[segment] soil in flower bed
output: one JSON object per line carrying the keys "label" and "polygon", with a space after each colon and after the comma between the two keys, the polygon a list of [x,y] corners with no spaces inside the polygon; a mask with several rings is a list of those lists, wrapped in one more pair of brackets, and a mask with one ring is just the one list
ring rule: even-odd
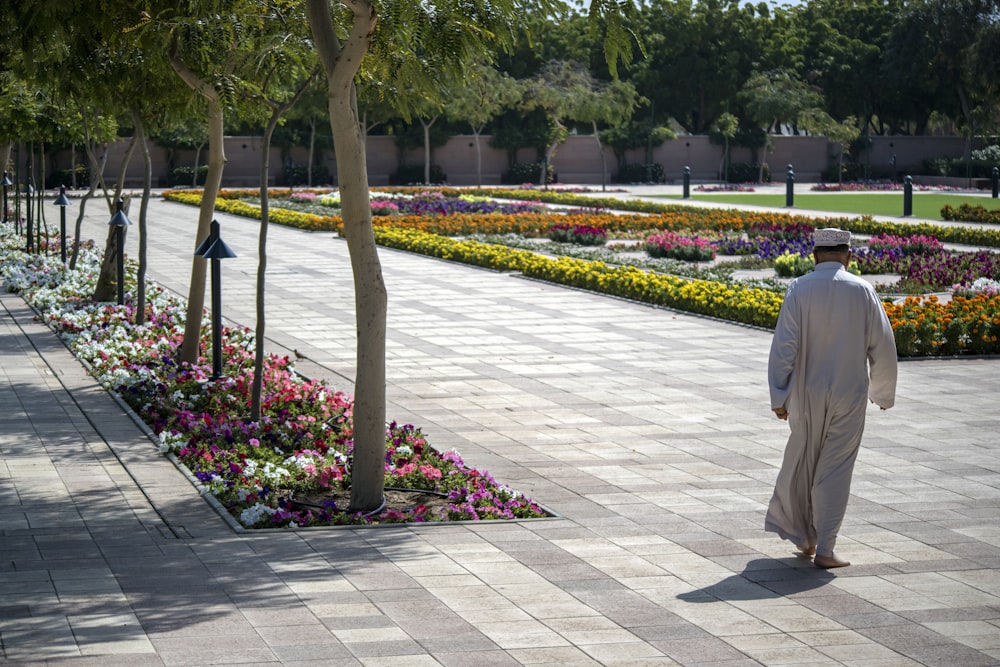
{"label": "soil in flower bed", "polygon": [[[385,504],[381,510],[404,514],[413,512],[419,508],[424,508],[429,515],[438,515],[447,510],[448,506],[453,503],[446,495],[427,490],[413,489],[386,488],[384,492]],[[328,490],[321,492],[313,492],[288,494],[288,502],[304,510],[315,509],[329,509],[331,504],[343,512],[350,504],[350,490]]]}

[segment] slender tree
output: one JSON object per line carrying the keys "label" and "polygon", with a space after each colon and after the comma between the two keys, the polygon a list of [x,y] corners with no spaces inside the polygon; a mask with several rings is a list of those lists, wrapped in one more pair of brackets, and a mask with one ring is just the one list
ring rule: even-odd
{"label": "slender tree", "polygon": [[487,124],[495,118],[504,110],[515,106],[521,94],[521,88],[516,80],[499,71],[496,67],[482,63],[478,63],[469,69],[461,84],[449,91],[445,105],[445,113],[451,120],[468,123],[474,136],[476,159],[476,185],[482,187],[482,162],[481,135]]}
{"label": "slender tree", "polygon": [[[344,228],[354,275],[358,343],[354,409],[354,442],[350,509],[357,511],[373,511],[383,503],[385,438],[385,352],[387,296],[372,228],[364,138],[358,109],[355,82],[365,56],[371,49],[370,72],[373,80],[385,82],[423,80],[429,73],[417,65],[429,61],[410,57],[416,48],[435,52],[432,67],[451,67],[490,56],[490,48],[513,44],[511,25],[523,5],[513,0],[486,3],[475,0],[457,6],[402,2],[377,5],[370,0],[305,0],[310,26],[327,79],[330,118],[339,175]],[[593,0],[591,11],[596,18],[608,17],[609,59],[616,66],[619,54],[631,53],[627,24],[620,20],[620,6],[632,7],[631,1],[621,5],[613,0]],[[346,17],[346,25],[335,24],[331,4],[336,4],[338,18]],[[545,12],[551,3],[539,2]]]}
{"label": "slender tree", "polygon": [[256,283],[255,365],[251,390],[250,419],[257,423],[261,420],[266,331],[266,292],[267,236],[269,221],[269,156],[273,134],[283,115],[299,101],[320,73],[315,54],[306,40],[306,25],[304,17],[293,12],[288,15],[280,14],[281,22],[288,26],[288,31],[271,39],[261,50],[258,59],[256,92],[252,96],[253,101],[262,105],[268,112],[261,155],[259,192],[261,203],[261,216],[258,241],[258,265]]}
{"label": "slender tree", "polygon": [[748,80],[740,94],[750,117],[766,133],[765,155],[760,159],[758,181],[763,182],[763,171],[767,153],[773,145],[771,131],[779,131],[782,124],[793,123],[798,120],[803,112],[820,107],[822,103],[822,97],[819,92],[787,71],[775,71],[764,73],[757,73]]}

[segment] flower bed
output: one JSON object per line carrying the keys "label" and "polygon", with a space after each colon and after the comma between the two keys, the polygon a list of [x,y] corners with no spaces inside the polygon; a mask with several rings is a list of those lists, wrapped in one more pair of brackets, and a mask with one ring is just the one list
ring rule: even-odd
{"label": "flower bed", "polygon": [[[346,512],[352,453],[352,398],[318,381],[307,381],[294,374],[289,359],[269,356],[265,365],[261,421],[251,423],[247,418],[253,363],[253,333],[241,328],[226,328],[223,333],[225,367],[222,379],[210,382],[211,362],[203,358],[193,365],[175,363],[186,311],[181,301],[154,284],[147,286],[147,324],[134,326],[135,306],[92,302],[79,296],[92,293],[99,267],[99,253],[91,246],[83,249],[75,272],[64,268],[58,261],[20,251],[21,240],[8,225],[0,231],[0,269],[7,289],[20,293],[90,368],[97,381],[121,396],[160,438],[160,452],[173,454],[191,471],[202,489],[216,497],[229,513],[249,528],[545,517],[545,511],[525,496],[495,481],[488,473],[467,466],[456,452],[438,452],[413,425],[388,424],[385,487],[404,487],[434,494],[442,501],[402,510],[390,508],[367,515]],[[323,499],[317,503],[299,502],[302,497]]]}
{"label": "flower bed", "polygon": [[646,252],[652,257],[657,258],[664,257],[686,261],[697,262],[712,261],[715,257],[715,252],[713,244],[710,240],[696,236],[689,236],[669,231],[665,231],[658,234],[654,234],[646,239],[645,246]]}
{"label": "flower bed", "polygon": [[562,223],[556,223],[549,229],[548,236],[549,240],[559,243],[570,243],[583,246],[598,246],[606,244],[607,233],[604,229],[585,225],[573,225]]}
{"label": "flower bed", "polygon": [[936,296],[907,298],[904,303],[885,306],[893,325],[898,355],[903,356],[922,356],[971,354],[997,354],[1000,331],[1000,296],[983,294],[972,297],[955,296],[946,303],[941,303]]}
{"label": "flower bed", "polygon": [[701,280],[689,280],[642,270],[634,267],[615,267],[602,263],[563,257],[552,259],[532,252],[465,240],[458,240],[417,231],[391,228],[376,228],[376,241],[381,245],[502,271],[516,271],[528,276],[556,283],[614,295],[753,325],[774,327],[783,295],[768,290],[735,286]]}
{"label": "flower bed", "polygon": [[[865,235],[892,235],[909,239],[922,236],[953,243],[1000,247],[1000,232],[986,229],[874,221],[871,217],[808,220],[780,213],[682,207],[675,208],[647,202],[637,205],[659,210],[651,215],[584,213],[589,200],[594,210],[619,203],[634,205],[635,201],[600,200],[533,190],[531,197],[580,207],[571,214],[468,215],[379,217],[374,219],[376,239],[380,244],[503,271],[518,271],[535,278],[753,325],[773,327],[783,295],[777,291],[709,280],[688,279],[646,271],[633,266],[610,266],[603,262],[561,257],[555,260],[534,252],[444,237],[479,233],[500,234],[513,233],[542,238],[557,215],[560,222],[571,225],[586,225],[625,235],[661,230],[735,233],[767,237],[776,250],[783,246],[776,241],[799,239],[799,255],[804,248],[800,237],[815,226],[838,226]],[[951,340],[946,333],[917,336],[909,325],[919,308],[927,308],[924,326],[939,326],[933,301],[917,299],[904,314],[889,307],[900,356],[930,356],[950,353],[954,348],[962,352],[1000,354],[1000,344],[993,340],[979,341],[975,346],[941,345],[940,340]],[[937,283],[918,278],[924,287],[948,280],[950,284],[974,279],[965,263],[972,261],[967,256],[956,263],[951,273],[922,264],[922,276],[933,276]],[[286,215],[293,225],[308,228],[314,223],[306,215],[287,210]],[[494,196],[515,196],[516,190],[476,190]],[[330,231],[339,230],[340,220],[332,218],[323,221]],[[990,305],[976,301],[969,303],[970,309],[988,311]],[[990,255],[988,266],[995,267],[996,255]],[[786,244],[778,255],[790,250]],[[303,223],[293,222],[300,215]]]}
{"label": "flower bed", "polygon": [[[850,182],[828,184],[820,183],[813,185],[810,189],[814,191],[831,192],[900,191],[904,189],[904,183],[889,181],[852,181]],[[954,186],[913,184],[914,189],[920,191],[934,191],[951,192],[959,191],[963,189]]]}

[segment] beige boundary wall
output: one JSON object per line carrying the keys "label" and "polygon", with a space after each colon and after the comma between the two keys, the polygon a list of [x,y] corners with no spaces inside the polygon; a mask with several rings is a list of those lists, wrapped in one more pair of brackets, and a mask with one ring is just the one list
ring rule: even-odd
{"label": "beige boundary wall", "polygon": [[[960,137],[935,137],[875,136],[868,159],[874,173],[891,173],[893,155],[898,175],[917,173],[924,158],[961,157],[965,150],[965,140]],[[703,135],[684,135],[653,149],[654,162],[663,165],[668,182],[681,183],[685,166],[690,167],[692,184],[720,180],[723,149]],[[773,136],[773,150],[765,156],[775,181],[784,181],[787,165],[793,165],[796,182],[817,182],[830,161],[836,160],[840,147],[821,137],[784,136]],[[558,149],[552,163],[560,182],[594,185],[602,182],[601,156],[594,136],[570,136]],[[262,144],[259,137],[227,137],[225,148],[227,162],[223,184],[228,187],[257,187]],[[440,166],[452,185],[475,185],[477,181],[474,135],[456,135],[444,146],[434,150],[433,163]],[[423,151],[408,151],[402,157],[392,137],[373,136],[368,139],[368,172],[371,185],[386,185],[402,160],[409,165],[423,165]],[[482,136],[482,185],[497,185],[507,168],[506,152],[489,147],[487,136]],[[165,187],[167,183],[167,150],[151,145],[154,187]],[[126,141],[111,145],[106,176],[113,178],[125,152]],[[281,149],[271,148],[269,169],[271,184],[280,182],[283,167]],[[136,155],[129,164],[126,181],[130,188],[141,184],[142,162]],[[605,179],[610,185],[617,171],[617,161],[610,148],[604,147]],[[49,159],[50,172],[69,167],[70,153],[64,150]],[[732,163],[751,162],[751,150],[735,147],[731,152]],[[191,165],[194,161],[194,151],[176,151],[175,165]],[[287,156],[296,164],[306,164],[308,157],[306,150],[295,148]],[[332,174],[337,173],[333,151],[323,151],[322,159]],[[535,150],[521,149],[518,161],[529,162],[536,160]],[[643,163],[643,150],[635,150],[628,155],[627,163]],[[201,160],[207,159],[207,150],[202,150]],[[82,155],[77,153],[77,163],[82,162]]]}

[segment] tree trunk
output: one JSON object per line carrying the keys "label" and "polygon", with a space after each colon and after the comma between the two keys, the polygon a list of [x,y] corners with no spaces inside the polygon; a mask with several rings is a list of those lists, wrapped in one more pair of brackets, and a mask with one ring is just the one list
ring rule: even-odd
{"label": "tree trunk", "polygon": [[424,185],[431,185],[431,155],[432,151],[431,146],[430,129],[436,121],[438,117],[434,117],[430,122],[425,122],[421,117],[420,121],[423,127],[424,143]]}
{"label": "tree trunk", "polygon": [[45,213],[44,199],[45,187],[46,161],[45,142],[41,141],[39,145],[39,161],[38,159],[40,177],[35,192],[36,201],[37,221],[40,236],[38,246],[39,251],[42,252],[41,235],[45,237],[45,248],[46,254],[51,254],[52,249],[51,244],[51,238],[47,224],[47,217]]}
{"label": "tree trunk", "polygon": [[[109,227],[109,233],[106,243],[100,272],[93,296],[94,301],[111,301],[117,299],[117,282],[123,278],[117,275],[116,257],[118,252],[117,235],[113,227]],[[136,137],[134,133],[119,168],[119,174],[113,200],[108,198],[109,217],[114,214],[118,200],[123,190],[124,176],[136,145]],[[127,213],[128,209],[128,201],[122,209]]]}
{"label": "tree trunk", "polygon": [[102,157],[101,161],[97,161],[96,156],[92,150],[88,149],[86,152],[88,157],[91,161],[91,165],[88,189],[80,201],[79,209],[74,231],[73,249],[69,264],[69,268],[75,270],[79,254],[80,240],[82,232],[82,226],[86,205],[90,198],[95,194],[100,176],[103,171],[107,156],[106,152]]}
{"label": "tree trunk", "polygon": [[133,119],[137,140],[143,159],[143,189],[138,220],[138,239],[139,251],[137,277],[136,316],[135,321],[136,325],[140,326],[145,323],[146,291],[145,286],[148,261],[147,256],[147,216],[152,184],[152,162],[142,119],[137,113],[133,113]]}
{"label": "tree trunk", "polygon": [[473,127],[476,163],[477,187],[482,188],[482,160],[481,141],[480,134],[481,136],[482,127],[479,128]]}
{"label": "tree trunk", "polygon": [[[10,142],[2,142],[0,145],[0,172],[9,172],[9,167],[13,144]],[[1,173],[0,177],[2,177]]]}
{"label": "tree trunk", "polygon": [[601,175],[602,191],[606,191],[606,159],[603,151],[603,147],[600,140],[596,121],[592,121],[592,127],[593,133],[597,146],[600,158],[601,166]]}
{"label": "tree trunk", "polygon": [[343,45],[334,30],[328,0],[307,0],[306,9],[319,56],[327,75],[330,119],[339,176],[344,232],[350,254],[355,287],[357,346],[355,397],[353,412],[354,444],[351,472],[351,511],[375,511],[384,504],[384,462],[386,446],[385,402],[386,386],[385,355],[387,296],[373,233],[364,138],[358,116],[356,93],[353,81],[374,33],[377,17],[374,6],[366,0],[356,0],[348,5],[354,13],[352,27]]}
{"label": "tree trunk", "polygon": [[195,157],[193,169],[192,188],[198,188],[198,175],[200,163],[200,154],[203,148],[204,144],[200,143],[195,147]]}
{"label": "tree trunk", "polygon": [[[108,226],[108,232],[98,280],[92,296],[93,300],[99,302],[110,302],[117,300],[117,286],[119,278],[117,274],[117,257],[119,250],[117,228],[112,226]],[[127,233],[127,229],[122,235],[123,242]]]}
{"label": "tree trunk", "polygon": [[275,111],[267,123],[264,134],[260,170],[260,203],[261,213],[258,243],[258,267],[256,281],[256,312],[254,373],[251,389],[250,420],[257,423],[261,418],[262,391],[265,355],[264,344],[266,332],[266,302],[265,298],[267,258],[266,247],[269,218],[269,193],[268,184],[269,162],[269,152],[274,130],[280,117],[280,111]]}
{"label": "tree trunk", "polygon": [[310,129],[310,135],[308,152],[307,173],[307,183],[309,187],[313,187],[313,171],[315,148],[316,125],[316,121],[315,117],[310,117],[309,121]]}
{"label": "tree trunk", "polygon": [[[258,268],[256,282],[256,311],[254,375],[251,386],[250,420],[258,423],[261,418],[262,390],[265,355],[264,345],[266,332],[265,290],[267,257],[266,252],[267,235],[269,223],[269,154],[274,131],[283,113],[297,101],[318,72],[314,71],[307,79],[303,81],[293,97],[284,103],[272,105],[272,114],[265,128],[260,169],[260,186],[261,216],[258,246]],[[314,133],[315,121],[311,119],[311,125]],[[310,154],[310,166],[312,158]]]}
{"label": "tree trunk", "polygon": [[[224,139],[223,110],[217,98],[209,98],[208,104],[209,155],[208,170],[200,207],[198,225],[192,253],[209,234],[226,159],[223,144]],[[205,291],[207,262],[203,257],[192,255],[192,263],[185,326],[184,340],[180,349],[180,361],[196,364],[199,358]]]}

